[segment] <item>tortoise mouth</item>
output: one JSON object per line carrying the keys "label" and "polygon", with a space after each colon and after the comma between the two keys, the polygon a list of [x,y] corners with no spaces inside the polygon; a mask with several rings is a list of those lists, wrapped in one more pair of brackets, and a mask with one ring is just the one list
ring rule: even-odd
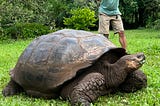
{"label": "tortoise mouth", "polygon": [[144,64],[146,59],[145,60],[145,55],[143,53],[139,53],[138,55],[137,53],[137,58],[139,62],[140,65],[143,65]]}
{"label": "tortoise mouth", "polygon": [[139,62],[142,66],[144,63],[145,63],[145,59]]}

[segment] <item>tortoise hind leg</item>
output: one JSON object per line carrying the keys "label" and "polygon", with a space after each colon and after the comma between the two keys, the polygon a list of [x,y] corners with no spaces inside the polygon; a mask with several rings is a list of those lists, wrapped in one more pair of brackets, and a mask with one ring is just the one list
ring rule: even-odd
{"label": "tortoise hind leg", "polygon": [[23,89],[21,86],[11,79],[8,84],[3,90],[2,92],[3,96],[10,96],[18,94],[25,91]]}
{"label": "tortoise hind leg", "polygon": [[141,89],[146,87],[147,85],[147,77],[141,70],[137,70],[128,75],[124,82],[119,86],[120,91],[122,92],[131,93],[129,92],[134,92]]}

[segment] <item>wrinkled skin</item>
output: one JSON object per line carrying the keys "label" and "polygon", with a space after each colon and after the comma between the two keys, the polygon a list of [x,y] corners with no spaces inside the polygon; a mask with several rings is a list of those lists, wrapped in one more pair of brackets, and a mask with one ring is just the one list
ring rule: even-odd
{"label": "wrinkled skin", "polygon": [[[98,61],[95,66],[87,69],[91,71],[87,71],[81,75],[72,82],[71,82],[64,87],[62,88],[61,95],[63,98],[67,98],[70,99],[71,103],[73,106],[77,105],[90,106],[90,103],[95,101],[99,96],[104,95],[111,93],[113,93],[118,90],[124,92],[134,92],[144,87],[146,87],[147,83],[147,79],[145,75],[142,71],[138,70],[138,68],[142,66],[144,58],[144,55],[142,54],[137,54],[135,55],[128,55],[123,57],[113,64],[108,64],[108,61]],[[96,68],[99,67],[98,69]]]}
{"label": "wrinkled skin", "polygon": [[[143,64],[145,59],[145,57],[143,53],[139,53],[139,54],[130,55],[126,55],[117,60],[118,59],[112,60],[108,60],[107,57],[103,56],[98,60],[90,67],[86,68],[82,73],[78,73],[76,77],[71,80],[70,80],[64,84],[61,88],[61,90],[56,94],[61,94],[58,96],[60,96],[64,99],[69,99],[71,103],[72,106],[78,105],[89,106],[90,106],[90,103],[95,101],[99,96],[104,95],[111,93],[112,93],[118,90],[124,92],[134,92],[147,86],[147,79],[145,75],[142,71],[138,70]],[[8,85],[4,88],[3,93],[4,96],[9,96],[17,94],[24,91],[25,93],[25,90],[19,85],[11,79],[11,80]],[[52,98],[52,96],[48,95],[43,95],[43,97],[48,98]],[[41,94],[40,97],[42,97]]]}
{"label": "wrinkled skin", "polygon": [[134,92],[141,89],[141,88],[146,87],[147,87],[147,78],[145,74],[140,70],[137,70],[133,72],[128,75],[123,83],[119,86],[119,90],[122,92],[131,93],[129,92]]}

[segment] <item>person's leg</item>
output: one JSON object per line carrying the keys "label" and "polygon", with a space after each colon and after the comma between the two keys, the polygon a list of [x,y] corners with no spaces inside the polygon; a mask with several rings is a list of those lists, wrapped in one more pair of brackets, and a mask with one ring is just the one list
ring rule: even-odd
{"label": "person's leg", "polygon": [[99,26],[98,31],[101,35],[102,33],[107,39],[109,36],[109,31],[110,21],[110,17],[104,14],[99,14]]}
{"label": "person's leg", "polygon": [[118,16],[112,16],[111,22],[113,29],[116,35],[117,32],[119,35],[119,41],[120,43],[122,48],[126,49],[127,45],[126,37],[124,33],[123,23],[120,15],[116,15]]}
{"label": "person's leg", "polygon": [[126,41],[126,37],[124,33],[124,31],[120,31],[119,33],[118,31],[119,37],[119,41],[122,47],[122,48],[126,49],[127,45]]}

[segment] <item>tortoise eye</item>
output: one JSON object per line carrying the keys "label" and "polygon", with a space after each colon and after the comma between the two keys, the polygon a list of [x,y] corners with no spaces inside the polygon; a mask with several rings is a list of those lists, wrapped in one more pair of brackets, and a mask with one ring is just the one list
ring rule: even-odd
{"label": "tortoise eye", "polygon": [[137,55],[137,58],[140,59],[145,59],[145,57],[143,53],[141,53]]}

